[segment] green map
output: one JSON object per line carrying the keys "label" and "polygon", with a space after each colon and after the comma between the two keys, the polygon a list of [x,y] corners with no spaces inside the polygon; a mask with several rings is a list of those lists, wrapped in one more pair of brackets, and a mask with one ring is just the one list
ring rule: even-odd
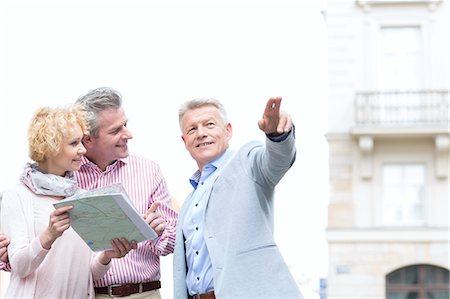
{"label": "green map", "polygon": [[114,185],[114,186],[92,190],[66,199],[58,203],[54,204],[55,208],[68,205],[73,205],[73,209],[69,211],[71,226],[93,251],[101,251],[112,248],[110,241],[111,239],[124,237],[129,241],[135,240],[137,242],[154,239],[157,235],[144,220],[136,210],[121,186]]}

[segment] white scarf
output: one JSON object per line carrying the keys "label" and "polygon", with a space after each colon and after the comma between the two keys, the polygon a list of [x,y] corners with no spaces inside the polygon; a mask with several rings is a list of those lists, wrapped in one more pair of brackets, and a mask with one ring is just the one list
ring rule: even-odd
{"label": "white scarf", "polygon": [[28,188],[36,194],[43,195],[58,196],[62,196],[66,197],[74,195],[77,192],[78,188],[73,172],[66,172],[64,177],[52,174],[45,173],[38,167],[37,163],[27,163],[23,172],[19,180],[24,183]]}

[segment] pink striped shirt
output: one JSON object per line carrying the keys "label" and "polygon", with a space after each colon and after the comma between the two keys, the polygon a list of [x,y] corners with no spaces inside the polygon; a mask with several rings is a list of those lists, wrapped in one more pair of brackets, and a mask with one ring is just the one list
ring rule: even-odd
{"label": "pink striped shirt", "polygon": [[87,190],[103,187],[118,183],[122,184],[139,212],[144,214],[153,202],[158,201],[162,203],[157,210],[166,223],[166,227],[162,235],[153,241],[145,241],[138,244],[138,248],[129,252],[124,258],[111,260],[112,266],[103,278],[94,282],[94,286],[99,287],[117,284],[146,282],[160,280],[160,263],[159,256],[164,256],[173,253],[175,241],[175,231],[177,214],[171,207],[171,200],[166,183],[158,164],[146,158],[131,155],[126,158],[119,160],[108,166],[104,172],[95,164],[83,157],[81,168],[74,174],[80,188]]}

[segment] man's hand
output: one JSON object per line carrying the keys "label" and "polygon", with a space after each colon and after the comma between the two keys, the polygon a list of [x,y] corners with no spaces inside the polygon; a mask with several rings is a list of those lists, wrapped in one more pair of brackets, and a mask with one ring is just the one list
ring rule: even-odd
{"label": "man's hand", "polygon": [[113,249],[103,251],[101,254],[100,259],[100,263],[104,265],[106,265],[110,262],[112,258],[119,258],[123,257],[130,251],[137,248],[137,244],[134,240],[130,242],[125,238],[117,238],[110,241]]}
{"label": "man's hand", "polygon": [[166,226],[165,221],[161,216],[159,212],[156,211],[160,204],[161,203],[157,201],[153,203],[152,203],[150,207],[144,216],[144,219],[157,234],[159,236],[162,234]]}
{"label": "man's hand", "polygon": [[268,100],[262,119],[258,123],[259,128],[266,134],[270,134],[281,135],[288,132],[292,129],[292,121],[290,115],[280,110],[281,101],[281,97],[273,97]]}
{"label": "man's hand", "polygon": [[0,261],[7,263],[8,263],[8,255],[7,248],[10,242],[6,235],[4,235],[1,231],[0,233]]}

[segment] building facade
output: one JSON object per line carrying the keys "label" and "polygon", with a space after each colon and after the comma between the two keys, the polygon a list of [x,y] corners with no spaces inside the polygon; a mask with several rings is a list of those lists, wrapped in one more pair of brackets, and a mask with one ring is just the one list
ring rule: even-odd
{"label": "building facade", "polygon": [[329,68],[329,126],[327,140],[329,145],[330,201],[328,214],[327,237],[329,248],[329,272],[327,282],[327,298],[445,299],[449,299],[449,170],[450,142],[449,91],[450,87],[449,4],[447,0],[328,0],[326,15],[328,34]]}

